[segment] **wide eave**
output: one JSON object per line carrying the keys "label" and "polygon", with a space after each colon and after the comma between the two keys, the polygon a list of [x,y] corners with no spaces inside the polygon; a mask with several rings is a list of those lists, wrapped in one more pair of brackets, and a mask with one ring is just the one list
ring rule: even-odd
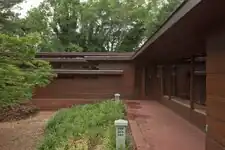
{"label": "wide eave", "polygon": [[224,7],[225,5],[225,1],[209,0],[190,0],[183,3],[171,16],[152,37],[150,37],[144,45],[138,50],[135,53],[132,57],[132,59],[140,61],[146,61],[159,62],[177,59],[187,58],[193,55],[205,55],[205,49],[204,44],[206,36],[210,33],[214,26],[218,26],[225,17],[225,11]]}
{"label": "wide eave", "polygon": [[41,53],[37,53],[36,57],[41,59],[44,60],[52,62],[79,62],[84,63],[82,62],[97,61],[130,61],[134,53],[123,53],[105,52],[39,52]]}

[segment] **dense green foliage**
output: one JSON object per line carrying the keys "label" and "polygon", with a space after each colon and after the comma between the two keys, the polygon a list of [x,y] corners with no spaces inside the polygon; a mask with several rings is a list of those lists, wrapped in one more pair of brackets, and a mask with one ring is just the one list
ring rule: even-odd
{"label": "dense green foliage", "polygon": [[24,0],[4,0],[0,2],[0,107],[10,106],[27,100],[31,99],[33,90],[36,87],[40,86],[44,86],[50,82],[50,79],[54,76],[51,72],[51,66],[47,62],[35,59],[36,52],[39,44],[41,40],[36,32],[30,33],[23,36],[18,36],[25,31],[22,30],[23,25],[18,17],[18,15],[13,12],[12,9],[15,5],[23,1]]}
{"label": "dense green foliage", "polygon": [[21,25],[16,21],[20,18],[18,18],[18,14],[15,13],[11,10],[13,6],[14,6],[19,3],[23,1],[24,0],[1,0],[0,3],[0,33],[3,33],[12,34],[18,30],[18,27]]}
{"label": "dense green foliage", "polygon": [[47,62],[35,59],[36,50],[35,45],[37,42],[36,38],[28,34],[26,37],[12,37],[4,34],[0,34],[0,54],[1,52],[0,61],[0,107],[2,107],[22,102],[22,101],[30,99],[32,95],[32,91],[35,87],[39,86],[43,86],[49,83],[49,79],[54,76],[51,72],[51,66]]}
{"label": "dense green foliage", "polygon": [[[95,149],[114,150],[116,146],[115,139],[115,131],[114,122],[115,120],[124,118],[124,105],[121,103],[117,103],[114,101],[108,100],[110,101],[105,101],[100,103],[84,105],[73,107],[68,109],[60,110],[48,123],[46,129],[44,138],[38,150],[86,150],[90,149],[95,150]],[[131,150],[131,144],[129,139],[127,142],[127,149]]]}
{"label": "dense green foliage", "polygon": [[26,33],[37,32],[42,40],[39,46],[39,51],[95,51],[99,52],[108,51],[115,51],[122,52],[133,51],[139,47],[148,37],[152,35],[176,8],[181,4],[183,0],[138,0],[89,0],[85,1],[77,0],[44,0],[44,2],[37,8],[31,10],[26,18],[20,20],[23,25],[23,30]]}

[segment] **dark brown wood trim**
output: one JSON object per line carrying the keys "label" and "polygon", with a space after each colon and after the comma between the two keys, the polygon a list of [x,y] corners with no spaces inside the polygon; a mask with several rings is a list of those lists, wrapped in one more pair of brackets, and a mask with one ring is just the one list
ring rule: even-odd
{"label": "dark brown wood trim", "polygon": [[83,74],[98,75],[121,75],[123,74],[123,70],[77,70],[61,69],[54,69],[53,71],[58,74]]}
{"label": "dark brown wood trim", "polygon": [[176,65],[173,65],[172,68],[172,96],[176,96]]}
{"label": "dark brown wood trim", "polygon": [[160,84],[161,91],[161,95],[163,98],[164,94],[164,70],[162,65],[160,69],[161,73],[160,79],[161,81],[160,80],[161,86]]}
{"label": "dark brown wood trim", "polygon": [[118,60],[131,60],[131,57],[129,56],[124,56],[120,55],[122,56],[87,56],[83,57],[86,58],[84,59],[88,61],[93,60],[115,60],[113,61]]}
{"label": "dark brown wood trim", "polygon": [[195,58],[193,57],[191,58],[190,67],[190,105],[191,109],[194,109],[194,62]]}
{"label": "dark brown wood trim", "polygon": [[51,62],[77,62],[75,63],[80,62],[85,62],[83,63],[90,61],[129,61],[131,60],[130,57],[124,56],[87,56],[83,57],[71,58],[53,57],[46,57],[42,58],[40,57],[39,59]]}
{"label": "dark brown wood trim", "polygon": [[[169,88],[170,86],[169,91],[169,100],[171,100],[172,96],[172,90],[173,92],[172,85],[172,75],[170,71],[169,78]],[[171,72],[171,69],[170,70]]]}
{"label": "dark brown wood trim", "polygon": [[78,62],[83,63],[88,62],[84,59],[80,58],[81,59],[75,58],[41,58],[39,59],[51,62],[73,62],[80,63]]}
{"label": "dark brown wood trim", "polygon": [[116,52],[40,52],[35,55],[38,57],[48,57],[50,56],[54,57],[52,56],[57,57],[67,57],[71,56],[69,57],[82,56],[80,57],[85,56],[132,56],[133,54],[133,52],[118,53]]}

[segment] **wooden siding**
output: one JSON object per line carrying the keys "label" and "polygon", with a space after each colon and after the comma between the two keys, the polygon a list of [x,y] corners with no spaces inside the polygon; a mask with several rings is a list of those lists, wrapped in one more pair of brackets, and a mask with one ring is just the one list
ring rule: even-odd
{"label": "wooden siding", "polygon": [[217,31],[213,33],[208,37],[207,42],[207,79],[206,77],[207,83],[207,111],[208,115],[207,119],[207,123],[209,127],[207,135],[206,148],[208,150],[224,150],[225,148],[225,66],[224,68],[225,62],[225,29],[220,30],[222,31]]}

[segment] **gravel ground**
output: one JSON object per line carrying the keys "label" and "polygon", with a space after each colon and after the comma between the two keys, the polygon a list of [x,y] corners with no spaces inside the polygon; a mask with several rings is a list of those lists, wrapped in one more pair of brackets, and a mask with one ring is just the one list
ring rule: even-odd
{"label": "gravel ground", "polygon": [[47,120],[53,116],[54,112],[41,112],[34,116],[27,119],[13,122],[8,122],[0,123],[0,150],[36,150],[37,144],[38,142],[41,138],[42,137]]}

